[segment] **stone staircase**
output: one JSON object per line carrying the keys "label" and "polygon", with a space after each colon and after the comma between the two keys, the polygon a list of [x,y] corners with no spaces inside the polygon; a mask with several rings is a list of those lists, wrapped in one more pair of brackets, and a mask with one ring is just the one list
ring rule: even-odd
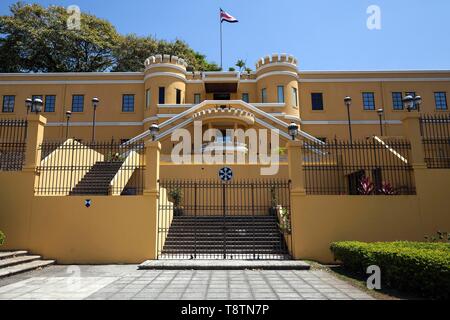
{"label": "stone staircase", "polygon": [[109,191],[110,184],[121,167],[123,163],[122,161],[118,161],[114,162],[97,162],[85,176],[81,180],[77,185],[70,193],[70,195],[108,195],[110,190]]}
{"label": "stone staircase", "polygon": [[21,273],[38,269],[43,268],[50,265],[52,265],[56,262],[52,260],[42,260],[40,256],[33,255],[29,255],[27,251],[7,251],[3,252],[0,252],[0,278],[6,277]]}
{"label": "stone staircase", "polygon": [[277,216],[229,216],[225,218],[218,216],[195,217],[191,216],[181,216],[173,218],[160,258],[201,259],[225,259],[281,260],[290,259],[284,238],[278,227]]}

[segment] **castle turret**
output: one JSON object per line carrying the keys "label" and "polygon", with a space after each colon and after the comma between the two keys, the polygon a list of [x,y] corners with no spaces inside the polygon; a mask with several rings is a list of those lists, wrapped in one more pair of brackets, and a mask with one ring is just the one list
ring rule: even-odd
{"label": "castle turret", "polygon": [[181,104],[185,103],[186,83],[186,70],[188,65],[185,60],[176,56],[164,55],[159,54],[159,55],[152,56],[145,60],[145,85],[146,99],[145,118],[154,118],[158,113],[158,105],[165,104]]}
{"label": "castle turret", "polygon": [[297,59],[290,55],[286,54],[275,54],[261,58],[256,64],[257,87],[259,98],[258,102],[277,103],[284,100],[286,106],[281,111],[289,115],[299,116],[299,97],[298,74],[298,63]]}

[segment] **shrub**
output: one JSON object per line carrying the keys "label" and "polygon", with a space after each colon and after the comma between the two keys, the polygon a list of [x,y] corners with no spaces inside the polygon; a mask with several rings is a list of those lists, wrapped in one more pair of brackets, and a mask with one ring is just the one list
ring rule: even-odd
{"label": "shrub", "polygon": [[4,241],[6,238],[6,237],[2,231],[0,231],[0,246],[3,245]]}
{"label": "shrub", "polygon": [[450,244],[444,243],[426,243],[404,242],[380,243],[340,242],[331,244],[331,249],[334,254],[336,260],[342,262],[344,267],[353,272],[361,274],[365,274],[368,267],[375,264],[381,268],[383,285],[400,290],[416,293],[428,298],[443,299],[448,299],[450,296]]}

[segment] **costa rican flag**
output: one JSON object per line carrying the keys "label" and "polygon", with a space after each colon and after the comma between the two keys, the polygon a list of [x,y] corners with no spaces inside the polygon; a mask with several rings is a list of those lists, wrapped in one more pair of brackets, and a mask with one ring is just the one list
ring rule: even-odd
{"label": "costa rican flag", "polygon": [[223,21],[230,23],[237,23],[238,21],[237,19],[232,16],[228,13],[221,9],[220,10],[220,15],[221,23],[225,22]]}

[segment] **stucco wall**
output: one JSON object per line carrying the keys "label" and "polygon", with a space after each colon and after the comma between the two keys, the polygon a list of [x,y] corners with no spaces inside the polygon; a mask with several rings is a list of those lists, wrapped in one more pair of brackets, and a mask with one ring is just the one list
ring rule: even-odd
{"label": "stucco wall", "polygon": [[329,263],[333,263],[333,257],[329,249],[331,243],[336,241],[355,240],[371,242],[376,241],[391,241],[400,240],[423,241],[425,236],[433,235],[438,231],[450,231],[450,199],[449,195],[450,183],[450,170],[425,170],[417,175],[418,196],[393,196],[389,197],[379,196],[306,196],[293,197],[291,201],[296,201],[292,207],[302,208],[292,213],[292,220],[295,257],[299,259],[309,259]]}
{"label": "stucco wall", "polygon": [[[0,212],[0,230],[4,231],[8,238],[2,250],[15,249],[24,249],[49,259],[56,259],[59,264],[75,264],[140,263],[147,259],[155,259],[156,237],[156,210],[149,197],[145,196],[127,197],[34,197],[32,191],[33,174],[24,172],[20,173],[6,173],[0,172],[0,186],[9,186],[1,189],[0,200],[2,204]],[[85,207],[85,199],[92,199],[92,205],[89,209]]]}

